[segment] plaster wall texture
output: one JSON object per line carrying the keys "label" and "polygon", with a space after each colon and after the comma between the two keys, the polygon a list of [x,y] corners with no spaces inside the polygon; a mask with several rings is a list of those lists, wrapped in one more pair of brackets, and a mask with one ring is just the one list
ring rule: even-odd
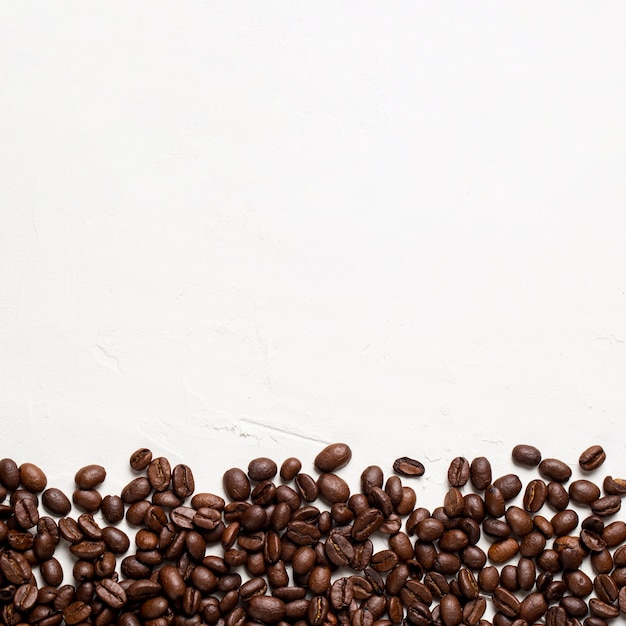
{"label": "plaster wall texture", "polygon": [[75,469],[92,461],[108,466],[107,490],[116,491],[129,479],[128,455],[141,445],[193,467],[199,487],[218,491],[223,470],[258,456],[301,456],[307,468],[325,442],[347,441],[355,453],[345,473],[355,487],[361,469],[374,462],[389,471],[396,456],[411,455],[425,462],[428,472],[415,487],[427,507],[441,502],[448,462],[455,456],[488,455],[503,474],[509,468],[511,447],[522,440],[575,465],[580,450],[602,442],[618,476],[626,442],[626,281],[625,212],[626,6],[616,3],[241,2],[32,2],[6,3],[0,28],[0,404],[2,427],[1,455],[40,463],[55,485],[71,491]]}

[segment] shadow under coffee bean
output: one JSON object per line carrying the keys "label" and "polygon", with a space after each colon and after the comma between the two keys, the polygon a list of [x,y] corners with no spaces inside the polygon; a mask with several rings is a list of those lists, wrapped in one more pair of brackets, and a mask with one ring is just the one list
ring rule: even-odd
{"label": "shadow under coffee bean", "polygon": [[[587,477],[603,465],[607,456],[601,445],[591,445],[575,458],[585,477],[573,481],[571,464],[558,458],[544,458],[538,448],[524,442],[513,447],[510,459],[524,470],[525,485],[516,473],[493,477],[491,462],[485,457],[455,457],[450,461],[440,505],[431,511],[421,506],[413,484],[429,470],[420,460],[405,455],[392,462],[389,476],[378,464],[365,467],[356,490],[341,476],[341,469],[353,458],[349,444],[333,442],[312,459],[317,475],[302,473],[302,461],[292,456],[281,463],[263,456],[224,471],[221,483],[227,499],[213,493],[209,484],[198,490],[192,469],[142,448],[130,454],[130,466],[136,476],[116,493],[100,494],[108,472],[96,462],[75,472],[76,487],[70,497],[49,483],[45,472],[31,461],[20,465],[10,458],[0,460],[0,621],[8,625],[106,624],[165,626],[243,626],[259,624],[409,626],[527,626],[538,622],[550,626],[605,626],[626,613],[626,522],[617,518],[626,489],[626,479],[605,475],[598,485]],[[73,559],[72,572],[64,571],[59,558],[62,551]],[[117,527],[124,519],[132,533]]]}

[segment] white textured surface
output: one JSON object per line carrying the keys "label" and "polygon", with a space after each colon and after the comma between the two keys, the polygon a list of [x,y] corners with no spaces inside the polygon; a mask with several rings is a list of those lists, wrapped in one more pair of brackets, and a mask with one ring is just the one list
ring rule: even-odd
{"label": "white textured surface", "polygon": [[70,489],[76,468],[97,461],[110,470],[104,491],[117,491],[130,476],[126,468],[129,452],[143,445],[193,467],[199,487],[218,490],[222,471],[258,456],[302,456],[307,469],[323,442],[347,440],[355,452],[347,477],[373,462],[389,470],[393,459],[407,453],[425,461],[429,472],[419,487],[423,503],[440,503],[447,464],[453,456],[486,454],[503,473],[513,444],[526,440],[573,464],[588,443],[603,443],[618,475],[626,440],[624,382],[626,378],[626,187],[626,73],[625,6],[617,3],[396,3],[30,2],[7,3],[0,26],[0,391],[2,456],[39,462],[54,484]]}

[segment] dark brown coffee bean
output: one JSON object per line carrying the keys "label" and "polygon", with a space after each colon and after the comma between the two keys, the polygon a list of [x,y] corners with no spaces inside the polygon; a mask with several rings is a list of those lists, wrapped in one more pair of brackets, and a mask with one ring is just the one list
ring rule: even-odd
{"label": "dark brown coffee bean", "polygon": [[331,580],[331,572],[330,567],[317,565],[313,568],[308,579],[308,587],[313,594],[318,595],[323,595],[330,588]]}
{"label": "dark brown coffee bean", "polygon": [[393,464],[393,470],[399,475],[411,477],[418,477],[423,475],[425,471],[424,465],[420,461],[404,456],[406,457],[401,457],[395,460]]}
{"label": "dark brown coffee bean", "polygon": [[488,485],[485,491],[485,508],[488,514],[495,518],[501,517],[505,513],[506,505],[504,498],[500,490],[494,485]]}
{"label": "dark brown coffee bean", "polygon": [[322,626],[325,622],[329,609],[329,602],[325,596],[316,596],[310,599],[307,609],[307,617],[308,623],[312,626]]}
{"label": "dark brown coffee bean", "polygon": [[92,489],[103,482],[106,476],[106,471],[104,467],[96,464],[92,464],[83,467],[77,471],[74,478],[75,482],[79,489],[87,490]]}
{"label": "dark brown coffee bean", "polygon": [[548,609],[548,603],[544,595],[538,591],[527,595],[521,602],[519,612],[519,617],[525,620],[527,624],[532,624],[538,621],[545,614]]}
{"label": "dark brown coffee bean", "polygon": [[606,476],[603,482],[603,486],[604,492],[608,495],[617,495],[623,497],[626,493],[626,479],[620,478],[614,478],[610,476]]}
{"label": "dark brown coffee bean", "polygon": [[76,601],[67,606],[63,611],[63,621],[70,626],[84,622],[88,619],[91,614],[91,607],[83,601]]}
{"label": "dark brown coffee bean", "polygon": [[582,543],[589,551],[594,552],[601,552],[606,549],[606,544],[599,534],[589,530],[583,529],[580,534],[580,538]]}
{"label": "dark brown coffee bean", "polygon": [[441,618],[445,626],[458,626],[461,622],[463,617],[461,605],[458,598],[455,595],[448,593],[441,598],[440,605],[440,610]]}
{"label": "dark brown coffee bean", "polygon": [[42,505],[50,512],[59,516],[64,516],[68,515],[71,509],[71,502],[61,490],[56,488],[47,488],[42,494]]}
{"label": "dark brown coffee bean", "polygon": [[554,530],[549,520],[544,517],[540,515],[535,515],[533,519],[534,524],[537,530],[546,538],[551,538],[554,534]]}
{"label": "dark brown coffee bean", "polygon": [[121,585],[117,582],[109,578],[105,578],[100,583],[96,585],[95,591],[97,596],[107,605],[115,609],[119,609],[123,607],[127,600],[126,593]]}
{"label": "dark brown coffee bean", "polygon": [[[191,468],[184,464],[177,464],[172,471],[171,478],[174,494],[179,498],[183,499],[192,495],[195,489],[195,480]],[[160,490],[164,492],[166,490]]]}
{"label": "dark brown coffee bean", "polygon": [[599,466],[603,464],[606,458],[606,454],[601,445],[593,445],[582,452],[579,458],[579,465],[581,469],[588,472],[598,468]]}
{"label": "dark brown coffee bean", "polygon": [[150,463],[152,459],[152,453],[149,449],[145,448],[140,448],[131,454],[130,459],[130,465],[132,469],[136,471],[140,471],[146,468]]}
{"label": "dark brown coffee bean", "polygon": [[39,515],[36,502],[29,498],[21,498],[14,504],[14,517],[20,527],[24,529],[32,528],[37,525],[39,519]]}
{"label": "dark brown coffee bean", "polygon": [[521,490],[522,484],[518,476],[514,474],[506,474],[494,480],[493,483],[501,492],[505,500],[508,501],[514,498]]}
{"label": "dark brown coffee bean", "polygon": [[597,574],[609,573],[613,568],[613,560],[610,552],[606,549],[599,552],[592,552],[590,559],[592,570]]}
{"label": "dark brown coffee bean", "polygon": [[352,544],[349,539],[336,532],[330,534],[325,544],[325,551],[330,561],[337,566],[347,566],[354,557],[355,552]]}
{"label": "dark brown coffee bean", "polygon": [[223,484],[226,494],[231,500],[238,501],[244,501],[249,497],[251,489],[250,483],[248,477],[244,471],[238,468],[231,468],[224,473],[223,480]]}
{"label": "dark brown coffee bean", "polygon": [[545,547],[546,543],[546,539],[544,535],[537,531],[533,531],[523,537],[520,546],[520,553],[522,557],[533,558],[537,557]]}
{"label": "dark brown coffee bean", "polygon": [[543,478],[561,483],[567,482],[571,478],[572,470],[568,465],[562,461],[554,458],[547,458],[542,460],[538,467],[540,473]]}
{"label": "dark brown coffee bean", "polygon": [[344,443],[334,443],[327,446],[321,451],[317,455],[314,460],[314,465],[319,472],[326,473],[332,473],[346,465],[350,460],[352,456],[352,452],[349,446]]}
{"label": "dark brown coffee bean", "polygon": [[115,554],[121,554],[127,551],[130,545],[130,539],[123,531],[115,527],[109,526],[102,529],[102,538],[108,550]]}
{"label": "dark brown coffee bean", "polygon": [[515,618],[519,614],[521,607],[520,602],[514,594],[502,587],[497,587],[493,593],[492,599],[494,608],[509,618]]}
{"label": "dark brown coffee bean", "polygon": [[473,459],[470,465],[470,480],[475,489],[479,491],[485,490],[492,483],[492,469],[489,460],[485,457],[480,456]]}
{"label": "dark brown coffee bean", "polygon": [[460,517],[464,511],[465,503],[462,493],[457,487],[451,487],[444,497],[444,508],[445,514],[450,518]]}
{"label": "dark brown coffee bean", "polygon": [[615,618],[619,616],[620,611],[618,607],[603,601],[597,598],[591,598],[589,601],[589,610],[592,615],[607,620]]}
{"label": "dark brown coffee bean", "polygon": [[290,457],[285,460],[281,466],[280,472],[280,476],[283,480],[288,481],[293,480],[297,474],[301,471],[302,465],[301,461],[294,457]]}
{"label": "dark brown coffee bean", "polygon": [[106,549],[106,544],[102,541],[92,541],[84,540],[70,545],[70,552],[80,559],[89,560],[94,560],[102,555]]}
{"label": "dark brown coffee bean", "polygon": [[7,458],[3,458],[0,462],[0,484],[10,491],[14,491],[19,487],[20,481],[20,471],[18,465],[13,459]]}
{"label": "dark brown coffee bean", "polygon": [[73,492],[72,497],[73,502],[81,509],[89,513],[94,513],[98,511],[101,505],[102,498],[99,492],[93,489],[87,490],[78,489]]}
{"label": "dark brown coffee bean", "polygon": [[512,458],[514,462],[520,465],[528,467],[536,467],[541,461],[542,455],[538,448],[531,445],[523,444],[517,444],[512,451]]}
{"label": "dark brown coffee bean", "polygon": [[295,478],[295,482],[299,493],[306,502],[314,502],[319,497],[319,491],[317,483],[310,475],[303,473],[299,473]]}
{"label": "dark brown coffee bean", "polygon": [[265,457],[259,457],[249,462],[248,469],[248,475],[251,480],[258,481],[270,480],[276,476],[277,472],[277,465],[272,459]]}
{"label": "dark brown coffee bean", "polygon": [[389,537],[389,546],[398,556],[401,561],[407,561],[413,558],[414,555],[411,541],[408,535],[403,532],[399,532]]}
{"label": "dark brown coffee bean", "polygon": [[619,592],[619,588],[613,579],[606,574],[601,574],[596,576],[593,583],[594,590],[599,599],[607,603],[613,603],[617,600]]}
{"label": "dark brown coffee bean", "polygon": [[626,613],[626,586],[621,588],[620,589],[618,596],[618,605],[621,613]]}
{"label": "dark brown coffee bean", "polygon": [[34,493],[38,493],[45,490],[47,483],[47,478],[44,472],[37,466],[31,463],[23,463],[19,468],[20,481],[24,488]]}
{"label": "dark brown coffee bean", "polygon": [[572,531],[575,529],[578,524],[579,519],[577,513],[571,509],[566,509],[557,513],[552,517],[551,522],[555,535],[560,536],[568,535]]}
{"label": "dark brown coffee bean", "polygon": [[106,495],[103,499],[101,505],[101,511],[105,520],[111,524],[115,524],[121,521],[124,517],[124,501],[118,495]]}
{"label": "dark brown coffee bean", "polygon": [[544,481],[540,479],[534,479],[529,482],[525,490],[523,501],[523,505],[526,510],[534,513],[541,509],[545,502],[547,497],[547,487]]}
{"label": "dark brown coffee bean", "polygon": [[284,536],[297,545],[313,545],[321,538],[321,534],[319,530],[315,525],[302,521],[295,520],[290,522]]}
{"label": "dark brown coffee bean", "polygon": [[626,541],[626,523],[620,520],[621,521],[615,521],[605,526],[605,527],[601,535],[606,544],[607,548],[612,548],[620,545]]}
{"label": "dark brown coffee bean", "polygon": [[8,582],[19,585],[29,582],[32,572],[31,568],[24,555],[19,552],[12,550],[6,550],[0,553],[0,570]]}
{"label": "dark brown coffee bean", "polygon": [[152,488],[156,491],[164,491],[169,487],[171,478],[171,466],[168,459],[164,457],[157,457],[151,461],[148,467],[148,479]]}
{"label": "dark brown coffee bean", "polygon": [[612,515],[618,512],[621,507],[621,500],[620,496],[614,495],[607,495],[591,502],[591,509],[594,514],[603,517]]}
{"label": "dark brown coffee bean", "polygon": [[552,481],[547,484],[547,501],[551,507],[558,511],[564,510],[569,505],[569,494],[560,482]]}
{"label": "dark brown coffee bean", "polygon": [[363,571],[369,566],[371,558],[373,554],[373,544],[368,538],[365,541],[357,543],[354,547],[354,556],[350,561],[349,566],[356,571]]}
{"label": "dark brown coffee bean", "polygon": [[489,560],[496,564],[503,564],[514,556],[519,551],[519,545],[516,539],[510,537],[501,541],[495,542],[488,548],[488,556]]}
{"label": "dark brown coffee bean", "polygon": [[59,586],[63,579],[63,570],[60,562],[54,557],[52,557],[40,564],[40,572],[45,583],[52,586]]}
{"label": "dark brown coffee bean", "polygon": [[587,574],[580,570],[570,571],[564,573],[563,579],[567,586],[568,591],[573,595],[579,597],[587,597],[593,590],[593,583]]}
{"label": "dark brown coffee bean", "polygon": [[480,622],[486,610],[486,600],[482,597],[478,597],[466,603],[463,608],[462,621],[468,626],[477,626]]}
{"label": "dark brown coffee bean", "polygon": [[513,505],[508,508],[505,513],[505,519],[513,534],[522,537],[530,533],[533,529],[533,519],[526,510]]}
{"label": "dark brown coffee bean", "polygon": [[455,458],[454,458],[450,464],[448,471],[448,481],[451,487],[459,488],[463,486],[468,482],[470,474],[470,466],[469,461],[465,458],[460,456]]}
{"label": "dark brown coffee bean", "polygon": [[377,509],[373,508],[369,508],[358,515],[355,520],[352,527],[352,536],[357,541],[363,541],[369,537],[374,532],[379,529],[384,521],[383,514]]}
{"label": "dark brown coffee bean", "polygon": [[469,545],[461,552],[461,558],[463,565],[472,570],[477,571],[484,567],[487,559],[487,556],[481,548],[477,546]]}
{"label": "dark brown coffee bean", "polygon": [[568,490],[570,498],[575,504],[589,505],[600,497],[600,488],[592,482],[584,479],[576,480],[570,483]]}

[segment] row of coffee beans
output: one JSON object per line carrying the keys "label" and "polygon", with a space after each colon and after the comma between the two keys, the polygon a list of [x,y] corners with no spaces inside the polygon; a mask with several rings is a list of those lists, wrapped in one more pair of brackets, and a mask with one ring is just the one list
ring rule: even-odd
{"label": "row of coffee beans", "polygon": [[[323,449],[314,460],[316,476],[303,472],[300,460],[288,457],[279,468],[270,458],[255,458],[246,469],[230,468],[223,474],[223,496],[207,491],[196,492],[193,471],[183,463],[175,466],[144,448],[132,453],[129,463],[137,475],[115,495],[102,496],[99,489],[107,474],[101,465],[84,466],[75,475],[76,489],[70,497],[48,484],[46,475],[36,464],[0,459],[0,620],[8,626],[75,624],[252,626],[262,624],[385,626],[398,623],[413,626],[528,626],[539,622],[550,626],[603,626],[626,613],[626,522],[615,519],[626,491],[626,480],[605,476],[601,486],[585,478],[571,481],[571,466],[557,458],[543,458],[536,446],[518,445],[512,451],[513,462],[522,468],[537,468],[537,474],[524,486],[518,474],[492,475],[492,465],[486,457],[452,459],[442,504],[431,511],[418,505],[415,490],[399,478],[423,476],[424,464],[407,456],[393,462],[394,473],[386,478],[377,464],[363,469],[359,490],[354,492],[338,472],[353,456],[349,446],[338,442]],[[579,455],[580,471],[596,471],[606,459],[603,448],[595,444]],[[72,573],[62,570],[69,553]],[[118,526],[133,529],[132,537]],[[71,517],[74,505],[81,513]]]}

